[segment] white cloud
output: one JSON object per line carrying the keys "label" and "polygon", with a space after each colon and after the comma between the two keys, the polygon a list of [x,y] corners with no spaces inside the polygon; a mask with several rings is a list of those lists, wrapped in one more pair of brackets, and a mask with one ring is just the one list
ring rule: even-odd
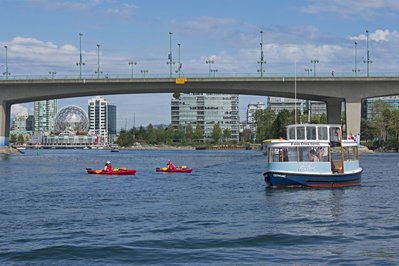
{"label": "white cloud", "polygon": [[11,114],[13,117],[22,116],[27,116],[29,112],[28,113],[28,109],[25,105],[21,104],[15,104],[11,106]]}
{"label": "white cloud", "polygon": [[313,14],[326,13],[335,13],[341,16],[349,16],[355,14],[365,17],[371,16],[375,16],[381,13],[387,13],[392,11],[399,10],[399,1],[395,0],[361,0],[363,1],[355,0],[331,0],[325,1],[315,0],[311,0],[309,5],[308,5],[301,10],[304,12]]}
{"label": "white cloud", "polygon": [[[375,42],[385,41],[387,42],[393,40],[399,40],[399,32],[397,31],[391,31],[387,29],[385,30],[380,30],[380,29],[373,32],[369,33],[369,41],[377,41]],[[355,41],[366,41],[367,39],[367,35],[365,34],[359,34],[361,35],[353,36],[349,36],[348,39]]]}

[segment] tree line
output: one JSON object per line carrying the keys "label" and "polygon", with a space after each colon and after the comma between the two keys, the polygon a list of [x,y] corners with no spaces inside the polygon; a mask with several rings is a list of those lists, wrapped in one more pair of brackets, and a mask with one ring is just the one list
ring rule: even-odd
{"label": "tree line", "polygon": [[[161,144],[174,145],[195,145],[204,143],[204,139],[205,131],[199,123],[194,127],[190,124],[185,126],[181,125],[175,127],[171,124],[165,128],[165,127],[161,125],[154,127],[151,123],[146,127],[141,126],[138,128],[133,128],[129,130],[122,129],[119,134],[118,138],[116,142],[119,146],[126,147],[132,146],[135,142],[157,145]],[[229,129],[222,130],[219,123],[218,123],[213,126],[212,139],[205,141],[214,144],[231,143],[231,130]]]}
{"label": "tree line", "polygon": [[387,103],[382,100],[378,100],[373,104],[372,109],[373,117],[367,120],[362,118],[361,127],[361,140],[363,140],[362,144],[363,143],[371,149],[378,149],[384,151],[399,151],[399,109],[394,109],[391,105]]}

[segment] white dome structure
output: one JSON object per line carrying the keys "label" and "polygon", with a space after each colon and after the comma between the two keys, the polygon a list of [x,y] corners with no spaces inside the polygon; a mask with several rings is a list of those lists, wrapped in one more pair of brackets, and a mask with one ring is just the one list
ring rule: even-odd
{"label": "white dome structure", "polygon": [[89,121],[87,113],[81,108],[77,106],[73,105],[69,105],[64,107],[57,112],[55,119],[55,130],[59,132],[69,131],[74,132],[87,132],[89,128]]}

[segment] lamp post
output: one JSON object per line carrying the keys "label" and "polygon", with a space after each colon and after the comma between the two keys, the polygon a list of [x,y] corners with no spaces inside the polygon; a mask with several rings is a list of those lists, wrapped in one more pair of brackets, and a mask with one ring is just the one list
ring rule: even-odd
{"label": "lamp post", "polygon": [[313,59],[315,60],[311,60],[311,63],[315,66],[313,67],[314,73],[314,77],[316,77],[316,64],[320,62],[319,61],[318,59]]}
{"label": "lamp post", "polygon": [[180,54],[181,56],[180,51],[181,45],[182,44],[178,43],[178,70],[176,72],[178,73],[178,77],[182,76],[181,75],[181,71],[182,67],[181,59]]}
{"label": "lamp post", "polygon": [[258,73],[259,71],[262,78],[263,76],[264,71],[263,68],[263,64],[266,64],[266,61],[264,60],[263,45],[263,31],[260,31],[261,36],[261,40],[260,44],[261,50],[260,60],[256,63],[260,64],[260,69],[258,69]]}
{"label": "lamp post", "polygon": [[130,67],[131,65],[131,78],[133,78],[134,69],[134,65],[137,65],[137,62],[133,61],[129,61],[128,64]]}
{"label": "lamp post", "polygon": [[206,60],[206,64],[210,65],[209,66],[209,76],[211,76],[211,71],[212,73],[211,69],[212,71],[211,67],[211,64],[214,64],[214,60]]}
{"label": "lamp post", "polygon": [[310,73],[311,71],[312,73],[312,69],[310,68],[305,68],[305,73],[306,71],[309,77]]}
{"label": "lamp post", "polygon": [[150,72],[147,70],[141,70],[141,73],[143,73],[143,76],[145,79],[146,73]]}
{"label": "lamp post", "polygon": [[369,77],[369,64],[374,62],[370,59],[369,44],[369,32],[370,31],[366,30],[366,38],[367,36],[366,40],[367,48],[366,60],[362,61],[365,63],[367,63],[367,77]]}
{"label": "lamp post", "polygon": [[4,46],[5,50],[5,72],[2,74],[5,75],[5,76],[8,81],[9,74],[10,74],[8,70],[8,46],[6,45]]}
{"label": "lamp post", "polygon": [[357,77],[357,73],[361,71],[357,68],[357,44],[359,43],[355,42],[354,45],[355,44],[354,59],[354,66],[355,66],[353,70],[352,68],[352,72],[354,72]]}
{"label": "lamp post", "polygon": [[97,71],[95,72],[97,75],[98,80],[100,77],[100,73],[102,73],[100,70],[100,44],[97,44],[97,50],[98,58],[97,67]]}
{"label": "lamp post", "polygon": [[82,60],[82,48],[81,50],[82,43],[82,39],[83,33],[79,33],[80,45],[79,44],[80,48],[80,53],[79,62],[76,63],[76,65],[78,65],[80,69],[80,73],[79,76],[81,80],[82,78],[82,65],[86,65],[85,64]]}
{"label": "lamp post", "polygon": [[54,71],[49,71],[50,76],[51,74],[52,79],[54,79],[54,75],[58,72]]}
{"label": "lamp post", "polygon": [[172,64],[175,64],[174,60],[173,62],[172,51],[172,32],[169,32],[170,46],[170,50],[168,56],[168,60],[170,60],[166,63],[170,65],[169,68],[170,66],[170,77],[172,77]]}
{"label": "lamp post", "polygon": [[214,77],[215,77],[217,72],[218,72],[218,69],[211,69],[210,71],[212,72]]}

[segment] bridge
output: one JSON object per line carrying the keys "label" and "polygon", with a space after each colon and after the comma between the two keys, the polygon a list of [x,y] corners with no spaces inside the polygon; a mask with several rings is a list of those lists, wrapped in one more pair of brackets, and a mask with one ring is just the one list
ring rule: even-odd
{"label": "bridge", "polygon": [[33,78],[0,80],[0,146],[9,146],[10,120],[10,110],[12,104],[51,99],[100,95],[154,93],[172,93],[176,92],[187,93],[213,93],[270,96],[295,98],[320,101],[326,102],[327,108],[327,115],[328,123],[341,123],[341,105],[345,104],[347,132],[360,133],[361,109],[361,101],[367,98],[385,96],[399,95],[399,76],[363,77],[333,77],[302,77],[285,76],[265,77],[242,77],[236,76],[230,77],[226,76],[220,77],[187,77],[179,82],[174,78],[149,76],[137,78],[124,77],[90,78],[39,79]]}

